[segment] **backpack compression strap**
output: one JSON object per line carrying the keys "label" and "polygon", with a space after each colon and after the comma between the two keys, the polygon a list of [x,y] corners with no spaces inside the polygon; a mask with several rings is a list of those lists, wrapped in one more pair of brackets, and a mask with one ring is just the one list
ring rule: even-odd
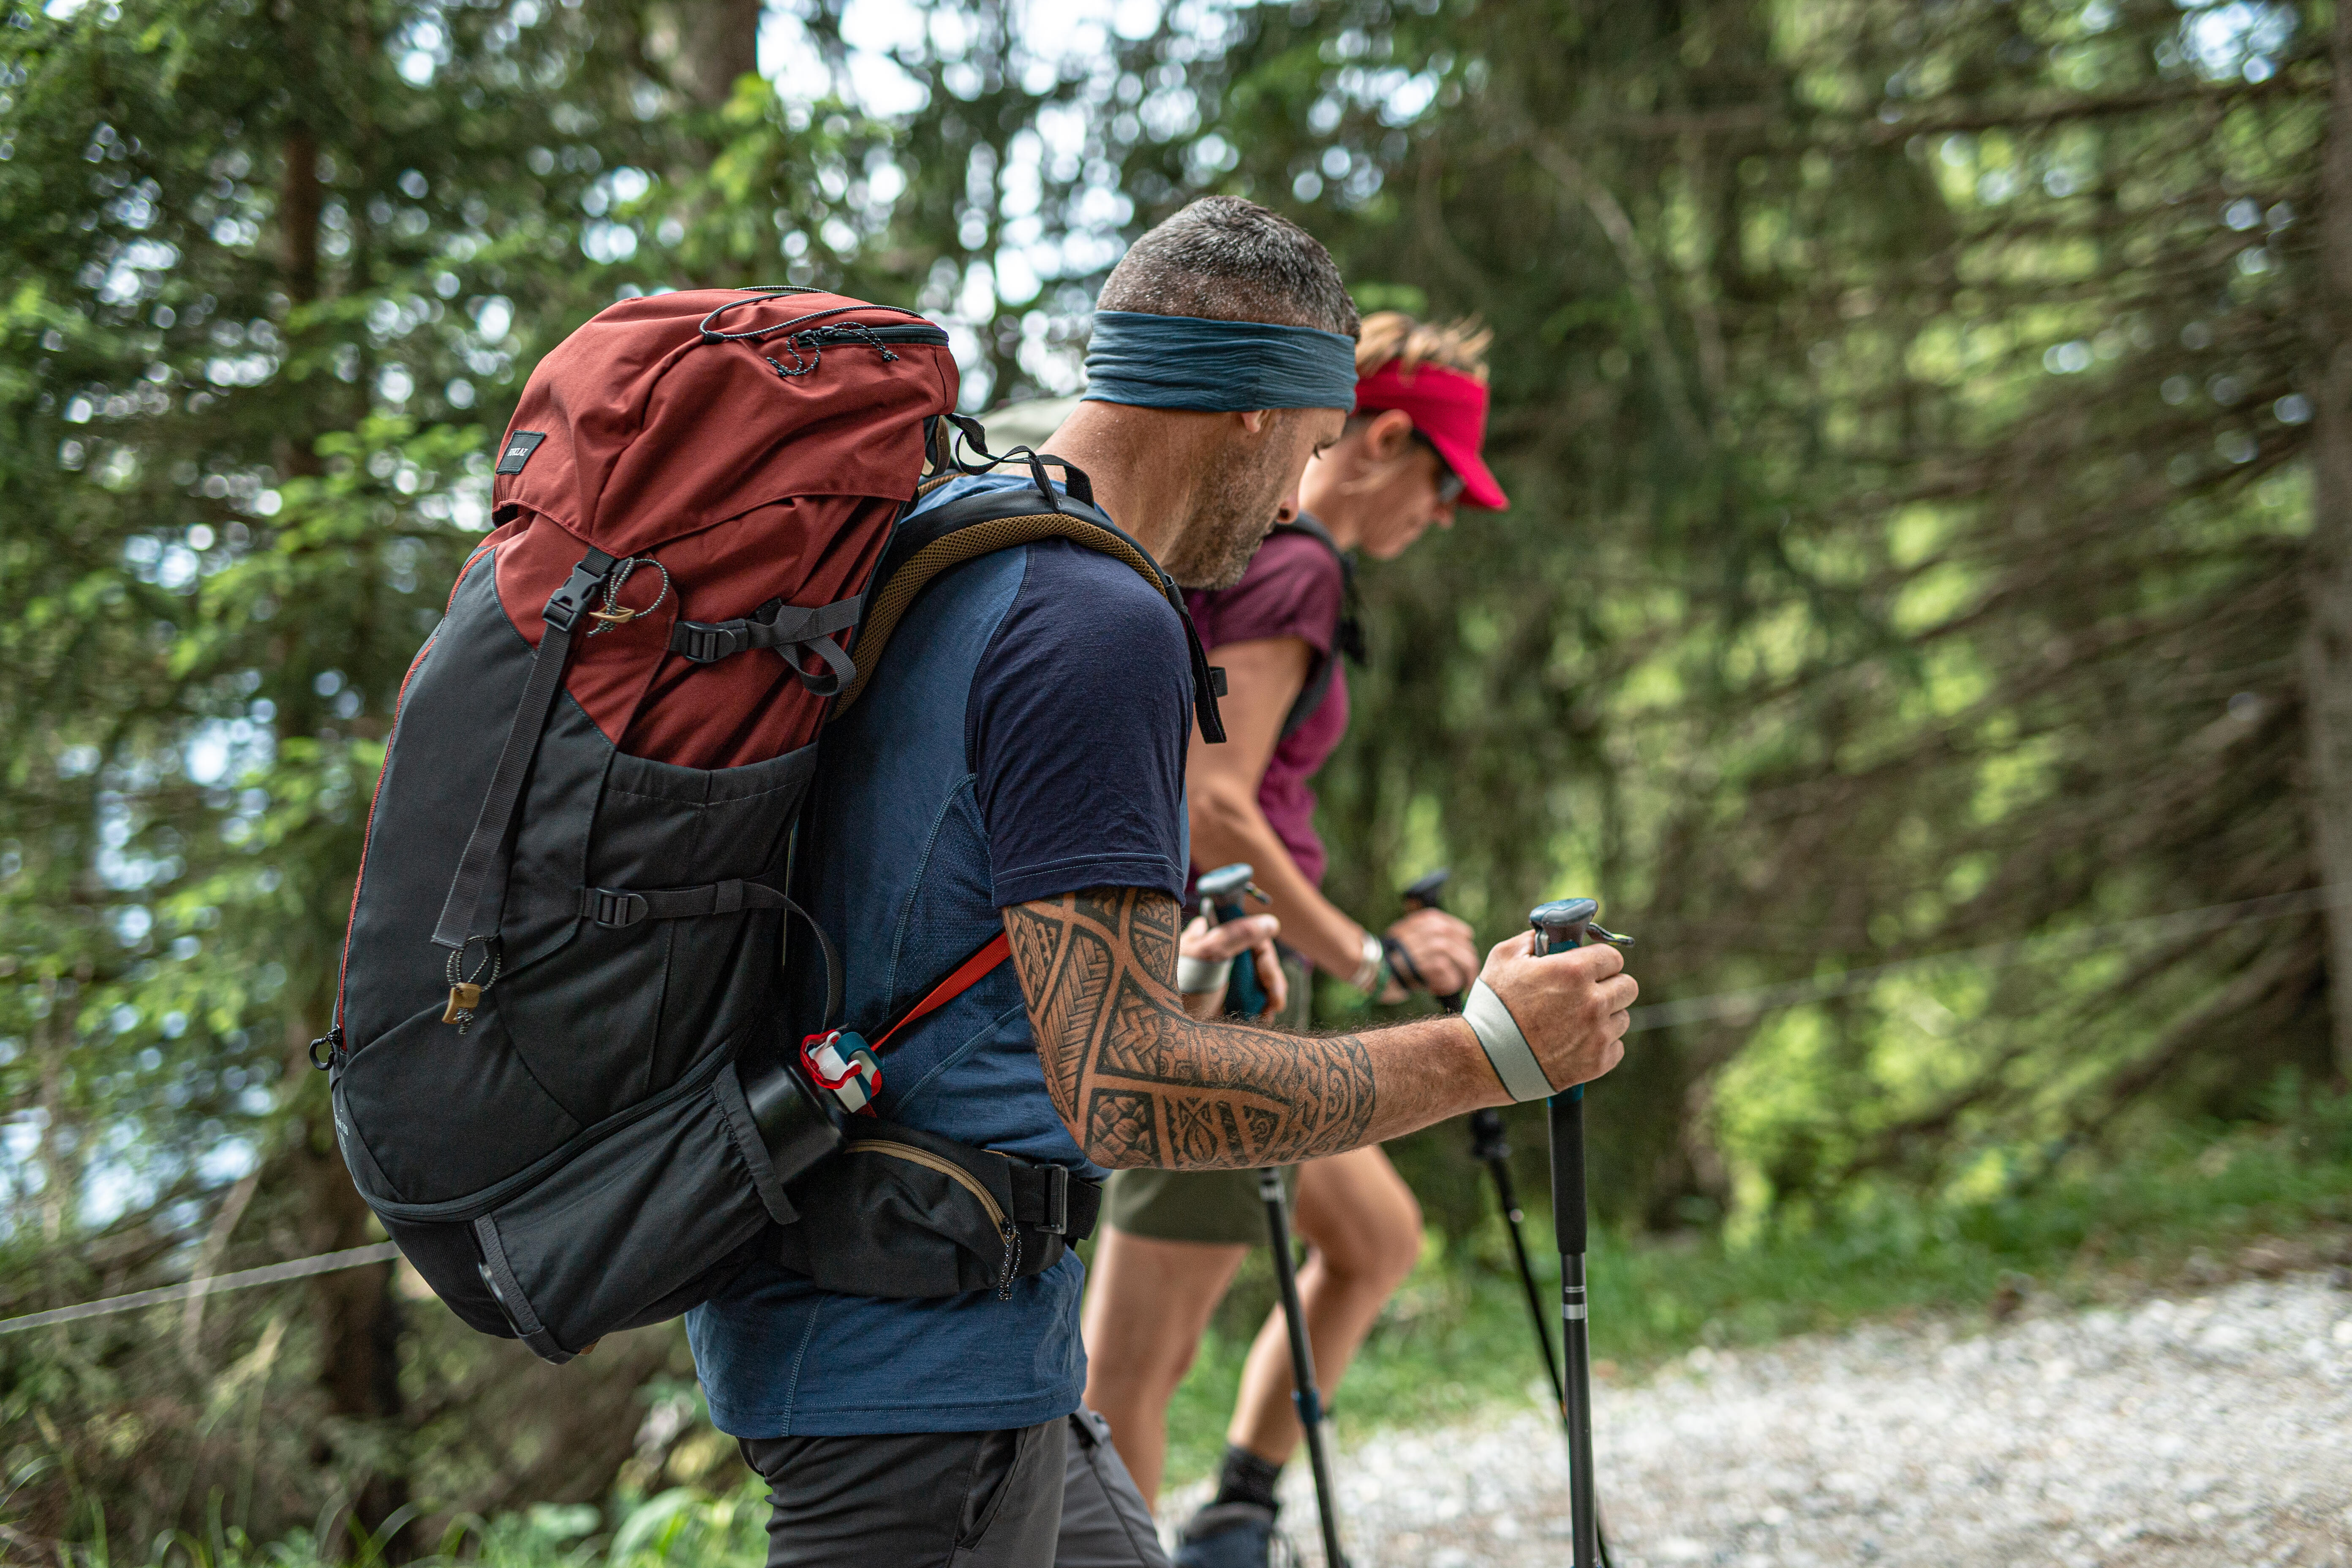
{"label": "backpack compression strap", "polygon": [[[451,953],[452,1012],[462,1011],[456,993],[461,988],[457,968],[467,946],[474,941],[493,942],[504,900],[510,861],[506,851],[513,817],[542,734],[561,690],[577,620],[618,561],[593,546],[543,608],[544,628],[488,788],[431,939]],[[482,926],[483,910],[488,910],[488,929]]]}
{"label": "backpack compression strap", "polygon": [[860,696],[894,630],[926,586],[942,572],[984,554],[1046,538],[1064,538],[1129,564],[1171,605],[1184,626],[1192,669],[1195,713],[1204,740],[1216,744],[1226,739],[1216,700],[1223,694],[1223,670],[1211,668],[1179,588],[1141,545],[1091,507],[1092,518],[1072,510],[1036,511],[1027,489],[1004,489],[960,497],[922,512],[902,527],[876,572],[859,633],[857,673],[835,702],[836,717]]}
{"label": "backpack compression strap", "polygon": [[[803,683],[815,697],[831,697],[856,677],[856,668],[839,643],[839,635],[856,626],[859,602],[856,597],[816,607],[788,605],[781,598],[771,600],[747,617],[718,624],[680,620],[673,626],[669,647],[692,663],[708,664],[755,647],[781,649]],[[815,653],[828,668],[825,674],[813,674],[799,664],[804,651]]]}

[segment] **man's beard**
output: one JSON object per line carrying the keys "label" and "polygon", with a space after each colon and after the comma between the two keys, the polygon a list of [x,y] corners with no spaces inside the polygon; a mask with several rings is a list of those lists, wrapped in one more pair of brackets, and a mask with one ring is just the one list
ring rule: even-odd
{"label": "man's beard", "polygon": [[1271,442],[1254,454],[1225,450],[1202,481],[1192,523],[1162,565],[1181,586],[1209,590],[1227,588],[1238,583],[1273,526],[1283,495],[1282,458]]}

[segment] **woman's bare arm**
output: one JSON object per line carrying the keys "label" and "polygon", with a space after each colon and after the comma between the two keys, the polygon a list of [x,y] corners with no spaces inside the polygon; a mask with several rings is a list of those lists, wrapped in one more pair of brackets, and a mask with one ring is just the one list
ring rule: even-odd
{"label": "woman's bare arm", "polygon": [[1227,694],[1221,705],[1228,739],[1223,745],[1207,746],[1195,729],[1185,767],[1191,837],[1195,864],[1207,868],[1246,860],[1284,926],[1284,941],[1323,972],[1347,980],[1363,963],[1361,926],[1322,895],[1297,864],[1259,805],[1258,792],[1287,714],[1304,687],[1315,653],[1301,637],[1276,637],[1219,645],[1212,658],[1227,671]]}

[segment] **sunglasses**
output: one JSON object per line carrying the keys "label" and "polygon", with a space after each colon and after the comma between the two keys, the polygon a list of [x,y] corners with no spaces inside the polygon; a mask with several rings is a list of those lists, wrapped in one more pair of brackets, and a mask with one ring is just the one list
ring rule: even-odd
{"label": "sunglasses", "polygon": [[1439,472],[1437,498],[1441,504],[1452,504],[1459,500],[1466,489],[1465,481],[1455,472],[1433,441],[1416,428],[1412,433],[1412,439],[1437,458]]}

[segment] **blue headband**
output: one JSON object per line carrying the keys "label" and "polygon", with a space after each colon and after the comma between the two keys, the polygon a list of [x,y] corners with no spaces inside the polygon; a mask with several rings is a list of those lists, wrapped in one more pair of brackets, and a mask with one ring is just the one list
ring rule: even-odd
{"label": "blue headband", "polygon": [[1321,407],[1353,411],[1356,389],[1355,342],[1347,336],[1308,328],[1118,310],[1097,311],[1086,364],[1089,382],[1084,399],[1150,407],[1213,411]]}

